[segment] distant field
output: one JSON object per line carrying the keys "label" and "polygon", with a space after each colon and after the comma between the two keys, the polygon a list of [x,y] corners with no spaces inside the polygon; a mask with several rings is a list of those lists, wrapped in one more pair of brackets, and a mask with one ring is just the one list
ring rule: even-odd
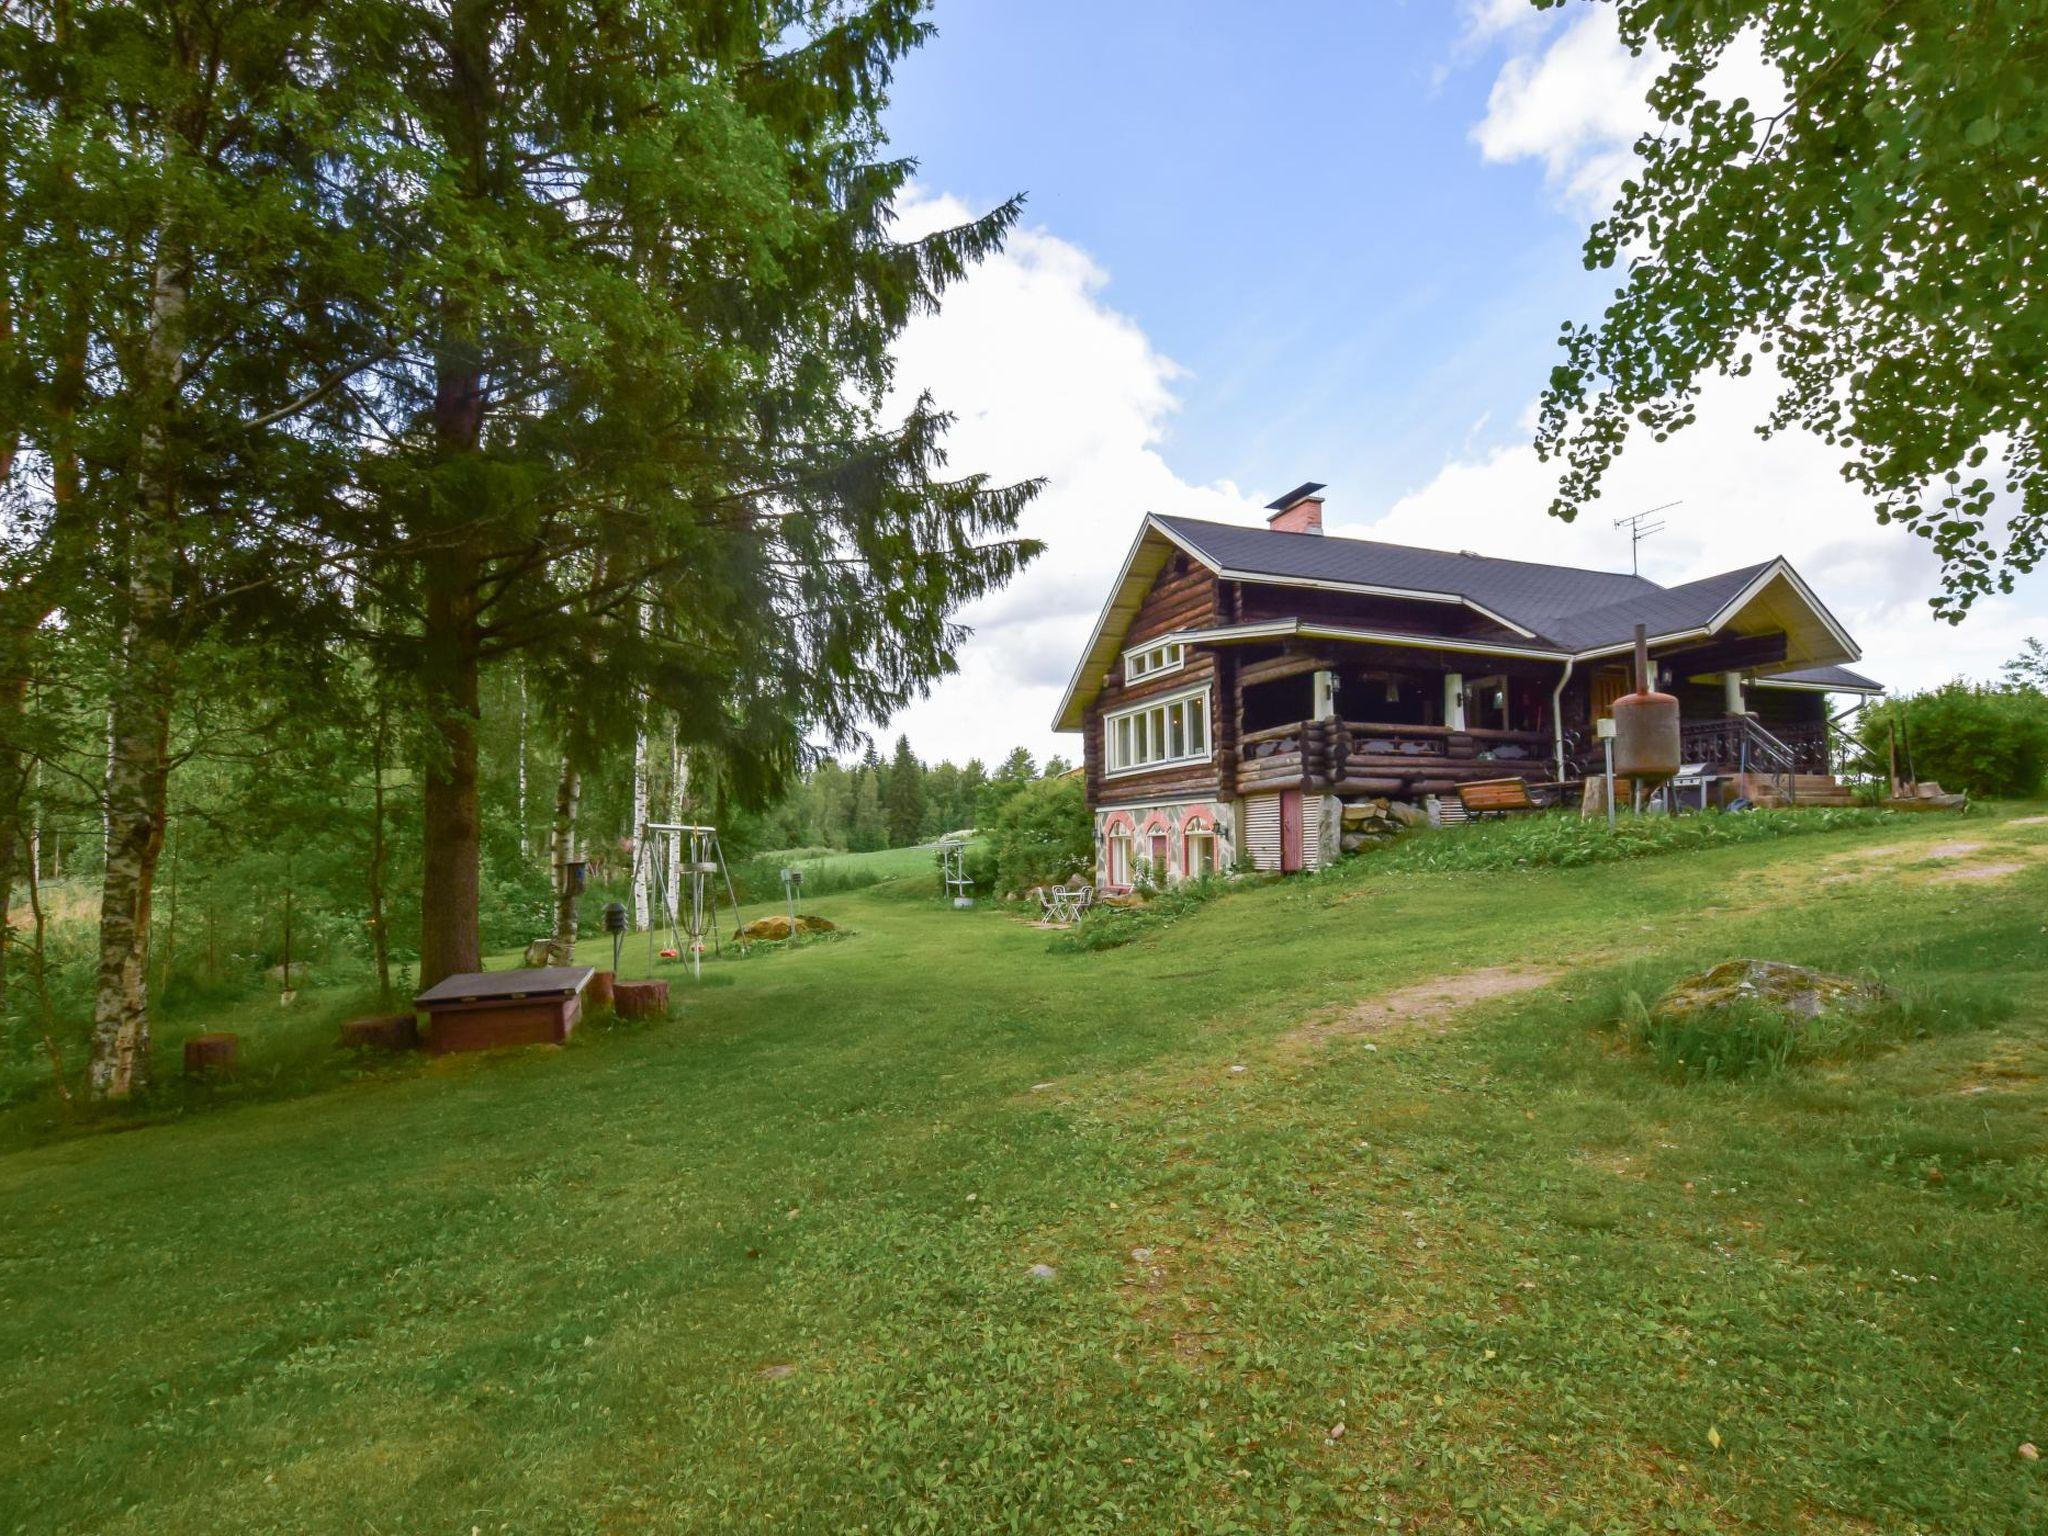
{"label": "distant field", "polygon": [[[805,872],[806,899],[865,888],[887,881],[914,882],[929,878],[932,894],[939,894],[939,876],[934,843],[862,853],[805,854],[794,861]],[[750,885],[761,890],[774,890],[774,868],[789,861],[786,854],[764,853],[749,861]]]}
{"label": "distant field", "polygon": [[[328,1080],[279,1102],[186,1100],[177,1119],[0,1155],[0,1533],[175,1536],[248,1532],[1542,1532],[1867,1532],[1997,1536],[2048,1529],[2048,1466],[2018,1452],[2048,1442],[2048,932],[2048,821],[2039,808],[1911,818],[1573,869],[1426,870],[1387,862],[1228,893],[1107,951],[1067,954],[1014,914],[858,892],[805,903],[845,926],[843,940],[710,964],[664,1025],[593,1022],[564,1048],[362,1067],[336,1080],[327,1017],[252,1007],[232,1016],[258,1064],[327,1061]],[[1852,1058],[1708,1082],[1647,1054],[1616,1021],[1685,970],[1748,954],[1876,976],[1909,997],[1908,1027]],[[846,857],[928,869],[928,850]]]}

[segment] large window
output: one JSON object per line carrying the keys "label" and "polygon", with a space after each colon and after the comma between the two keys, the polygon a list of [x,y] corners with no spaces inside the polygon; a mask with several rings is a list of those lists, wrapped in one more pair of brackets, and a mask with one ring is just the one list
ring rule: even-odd
{"label": "large window", "polygon": [[1125,653],[1125,679],[1127,683],[1180,669],[1185,663],[1185,645],[1178,643],[1165,643]]}
{"label": "large window", "polygon": [[1109,773],[1116,774],[1208,758],[1210,751],[1208,693],[1205,688],[1109,715],[1105,723]]}

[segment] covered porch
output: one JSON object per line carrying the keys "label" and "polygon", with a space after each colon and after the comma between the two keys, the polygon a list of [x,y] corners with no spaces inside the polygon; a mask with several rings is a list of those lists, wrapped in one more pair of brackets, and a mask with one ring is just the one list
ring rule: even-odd
{"label": "covered porch", "polygon": [[[1550,659],[1328,641],[1218,650],[1220,672],[1236,676],[1236,731],[1227,733],[1226,770],[1236,794],[1295,788],[1338,795],[1416,798],[1454,793],[1458,783],[1508,777],[1569,786],[1600,772],[1602,756],[1595,723],[1632,684],[1624,667],[1605,657],[1586,666]],[[1657,685],[1681,699],[1682,761],[1705,768],[1716,801],[1824,801],[1836,798],[1825,690],[1813,685],[1777,685],[1737,670],[1744,663],[1767,665],[1784,654],[1784,638],[1766,636],[1713,646],[1681,646],[1653,659]]]}

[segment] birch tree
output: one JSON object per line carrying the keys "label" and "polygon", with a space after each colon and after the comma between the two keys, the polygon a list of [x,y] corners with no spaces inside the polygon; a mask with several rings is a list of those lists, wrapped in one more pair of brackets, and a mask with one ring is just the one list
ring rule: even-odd
{"label": "birch tree", "polygon": [[109,611],[115,627],[106,689],[105,866],[90,1081],[96,1097],[125,1097],[143,1072],[149,1040],[147,950],[156,863],[163,841],[170,713],[180,685],[178,654],[196,632],[265,623],[247,593],[276,584],[266,568],[278,525],[293,525],[323,466],[302,421],[375,357],[349,305],[334,298],[348,267],[349,230],[320,176],[360,95],[326,72],[336,8],[312,5],[56,3],[13,6],[0,36],[0,112],[5,112],[8,206],[0,255],[13,323],[1,337],[9,464],[9,547],[20,594],[0,617],[7,662],[0,717],[8,760],[0,765],[0,857],[17,847],[21,680],[44,625],[78,622],[80,604]]}
{"label": "birch tree", "polygon": [[[1692,424],[1704,379],[1774,365],[1782,386],[1764,431],[1806,430],[1843,454],[1842,475],[1869,495],[1875,516],[1928,539],[1942,566],[1935,611],[1956,622],[1981,595],[2008,591],[2048,553],[2048,277],[2037,250],[2048,193],[2041,169],[2048,156],[2048,0],[1601,0],[1614,6],[1623,42],[1663,64],[1648,101],[1659,122],[1637,144],[1643,162],[1585,243],[1586,266],[1626,272],[1597,324],[1569,324],[1542,403],[1537,448],[1565,465],[1553,514],[1569,519],[1598,495],[1609,466],[1637,432],[1660,438]],[[1753,102],[1720,86],[1716,67],[1755,46],[1783,83],[1782,100]]]}

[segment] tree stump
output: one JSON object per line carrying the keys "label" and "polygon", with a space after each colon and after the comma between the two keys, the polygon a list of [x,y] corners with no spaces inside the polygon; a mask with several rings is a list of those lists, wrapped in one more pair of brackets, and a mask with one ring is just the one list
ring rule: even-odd
{"label": "tree stump", "polygon": [[185,1075],[196,1076],[231,1070],[236,1061],[240,1036],[229,1032],[216,1032],[193,1036],[184,1043],[183,1062]]}
{"label": "tree stump", "polygon": [[650,980],[633,982],[616,981],[613,988],[615,1010],[619,1017],[630,1019],[667,1017],[669,1007],[669,984],[665,981]]}
{"label": "tree stump", "polygon": [[588,1007],[614,1007],[615,972],[607,970],[595,970],[583,994]]}
{"label": "tree stump", "polygon": [[340,1027],[340,1043],[343,1047],[393,1052],[411,1051],[420,1048],[420,1038],[416,1015],[408,1013],[358,1018],[344,1022]]}

